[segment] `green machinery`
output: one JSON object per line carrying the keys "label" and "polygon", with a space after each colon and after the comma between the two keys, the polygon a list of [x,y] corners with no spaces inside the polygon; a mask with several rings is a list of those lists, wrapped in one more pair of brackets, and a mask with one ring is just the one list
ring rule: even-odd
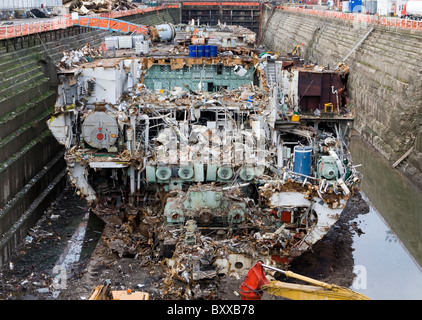
{"label": "green machinery", "polygon": [[184,185],[201,182],[231,182],[235,175],[235,171],[239,170],[239,176],[242,181],[247,182],[252,181],[255,177],[257,168],[250,166],[246,166],[236,169],[229,166],[197,163],[183,166],[160,166],[146,165],[146,180],[148,184],[158,184],[163,185],[165,191],[178,190],[182,190]]}
{"label": "green machinery", "polygon": [[164,211],[167,226],[177,226],[182,225],[189,220],[195,220],[199,227],[226,227],[236,225],[245,221],[245,215],[247,210],[246,203],[240,201],[230,200],[220,188],[207,187],[204,191],[194,185],[186,192],[179,193],[177,197],[168,198]]}
{"label": "green machinery", "polygon": [[252,68],[246,69],[246,74],[237,72],[236,71],[235,67],[219,65],[208,65],[203,64],[171,70],[171,65],[154,65],[146,72],[144,82],[145,86],[150,89],[156,90],[167,88],[180,87],[185,88],[186,85],[193,90],[197,90],[200,83],[202,84],[202,91],[214,92],[219,90],[221,88],[232,90],[236,89],[243,85],[250,84],[253,79],[253,72]]}

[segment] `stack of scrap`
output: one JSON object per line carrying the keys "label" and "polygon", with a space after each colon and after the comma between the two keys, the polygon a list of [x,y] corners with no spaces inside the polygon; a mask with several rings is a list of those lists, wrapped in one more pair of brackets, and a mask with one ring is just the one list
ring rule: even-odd
{"label": "stack of scrap", "polygon": [[92,14],[109,12],[129,10],[131,9],[135,9],[138,7],[130,0],[89,0],[91,1],[75,0],[70,1],[63,0],[64,6],[69,8],[69,12],[76,12],[82,15],[88,15]]}
{"label": "stack of scrap", "polygon": [[348,73],[349,69],[349,65],[348,67],[344,62],[340,62],[337,66],[335,70],[336,71],[345,72],[343,73]]}
{"label": "stack of scrap", "polygon": [[71,69],[83,63],[90,61],[94,58],[98,58],[100,55],[99,51],[88,43],[82,48],[76,50],[72,50],[69,52],[63,52],[63,57],[58,64],[58,69]]}

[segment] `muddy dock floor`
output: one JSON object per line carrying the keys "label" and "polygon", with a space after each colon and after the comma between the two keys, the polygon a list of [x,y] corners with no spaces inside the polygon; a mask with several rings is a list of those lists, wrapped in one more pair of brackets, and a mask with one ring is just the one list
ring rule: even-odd
{"label": "muddy dock floor", "polygon": [[[107,229],[99,218],[90,216],[79,261],[73,263],[66,270],[66,279],[63,271],[54,269],[60,256],[72,240],[72,236],[89,209],[84,201],[79,198],[72,187],[67,187],[58,199],[52,204],[39,221],[31,230],[6,263],[0,268],[0,300],[83,300],[88,298],[92,289],[105,281],[110,284],[113,290],[125,290],[129,288],[133,291],[149,292],[151,300],[174,299],[187,299],[242,300],[238,290],[245,277],[236,275],[218,276],[199,288],[191,284],[187,295],[185,283],[173,282],[170,287],[171,295],[163,289],[163,267],[158,258],[150,257],[120,257],[104,244],[101,233],[106,234]],[[322,281],[348,287],[352,285],[355,275],[353,271],[354,264],[352,243],[354,234],[361,232],[358,226],[352,220],[369,211],[369,207],[358,192],[350,200],[340,218],[331,230],[307,252],[292,262],[289,270]],[[280,299],[265,293],[262,300]],[[291,281],[276,273],[275,278],[284,281]],[[207,284],[211,290],[207,292]]]}

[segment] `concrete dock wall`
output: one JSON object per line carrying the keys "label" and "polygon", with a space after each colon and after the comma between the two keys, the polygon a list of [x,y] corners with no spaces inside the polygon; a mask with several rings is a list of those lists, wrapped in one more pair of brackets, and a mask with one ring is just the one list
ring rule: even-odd
{"label": "concrete dock wall", "polygon": [[263,19],[264,30],[262,35],[263,43],[273,51],[292,52],[295,46],[303,43],[302,51],[306,60],[317,64],[334,67],[348,55],[363,36],[373,27],[373,31],[350,55],[345,62],[350,67],[349,90],[350,102],[347,107],[355,114],[355,129],[387,159],[393,163],[413,147],[413,151],[409,155],[397,168],[418,185],[422,187],[422,93],[420,89],[422,84],[422,32],[405,30],[360,22],[280,10],[273,10],[266,7]]}

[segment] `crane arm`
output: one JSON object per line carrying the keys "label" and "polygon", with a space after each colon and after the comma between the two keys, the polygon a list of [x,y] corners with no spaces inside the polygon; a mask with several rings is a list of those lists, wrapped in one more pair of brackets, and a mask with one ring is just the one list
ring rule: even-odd
{"label": "crane arm", "polygon": [[272,295],[279,296],[294,300],[369,300],[369,298],[361,294],[347,288],[338,286],[328,285],[333,287],[330,289],[318,286],[306,285],[291,283],[287,283],[279,281],[270,281],[270,283],[262,286],[262,290]]}
{"label": "crane arm", "polygon": [[[254,299],[256,300],[261,298],[263,291],[272,295],[281,296],[289,299],[298,300],[371,300],[366,296],[348,288],[320,281],[288,271],[281,270],[258,262],[249,272],[244,282],[240,288],[242,299],[247,300]],[[267,281],[262,268],[265,268],[280,272],[286,276],[294,278],[312,284],[310,285],[306,285],[282,282],[280,281]]]}
{"label": "crane arm", "polygon": [[312,284],[310,285],[305,285],[285,283],[278,281],[272,281],[268,284],[262,286],[262,290],[271,294],[297,300],[371,300],[366,296],[348,288],[320,281],[301,275],[295,273],[291,271],[285,271],[263,264],[262,267],[283,273],[285,276],[297,279]]}

